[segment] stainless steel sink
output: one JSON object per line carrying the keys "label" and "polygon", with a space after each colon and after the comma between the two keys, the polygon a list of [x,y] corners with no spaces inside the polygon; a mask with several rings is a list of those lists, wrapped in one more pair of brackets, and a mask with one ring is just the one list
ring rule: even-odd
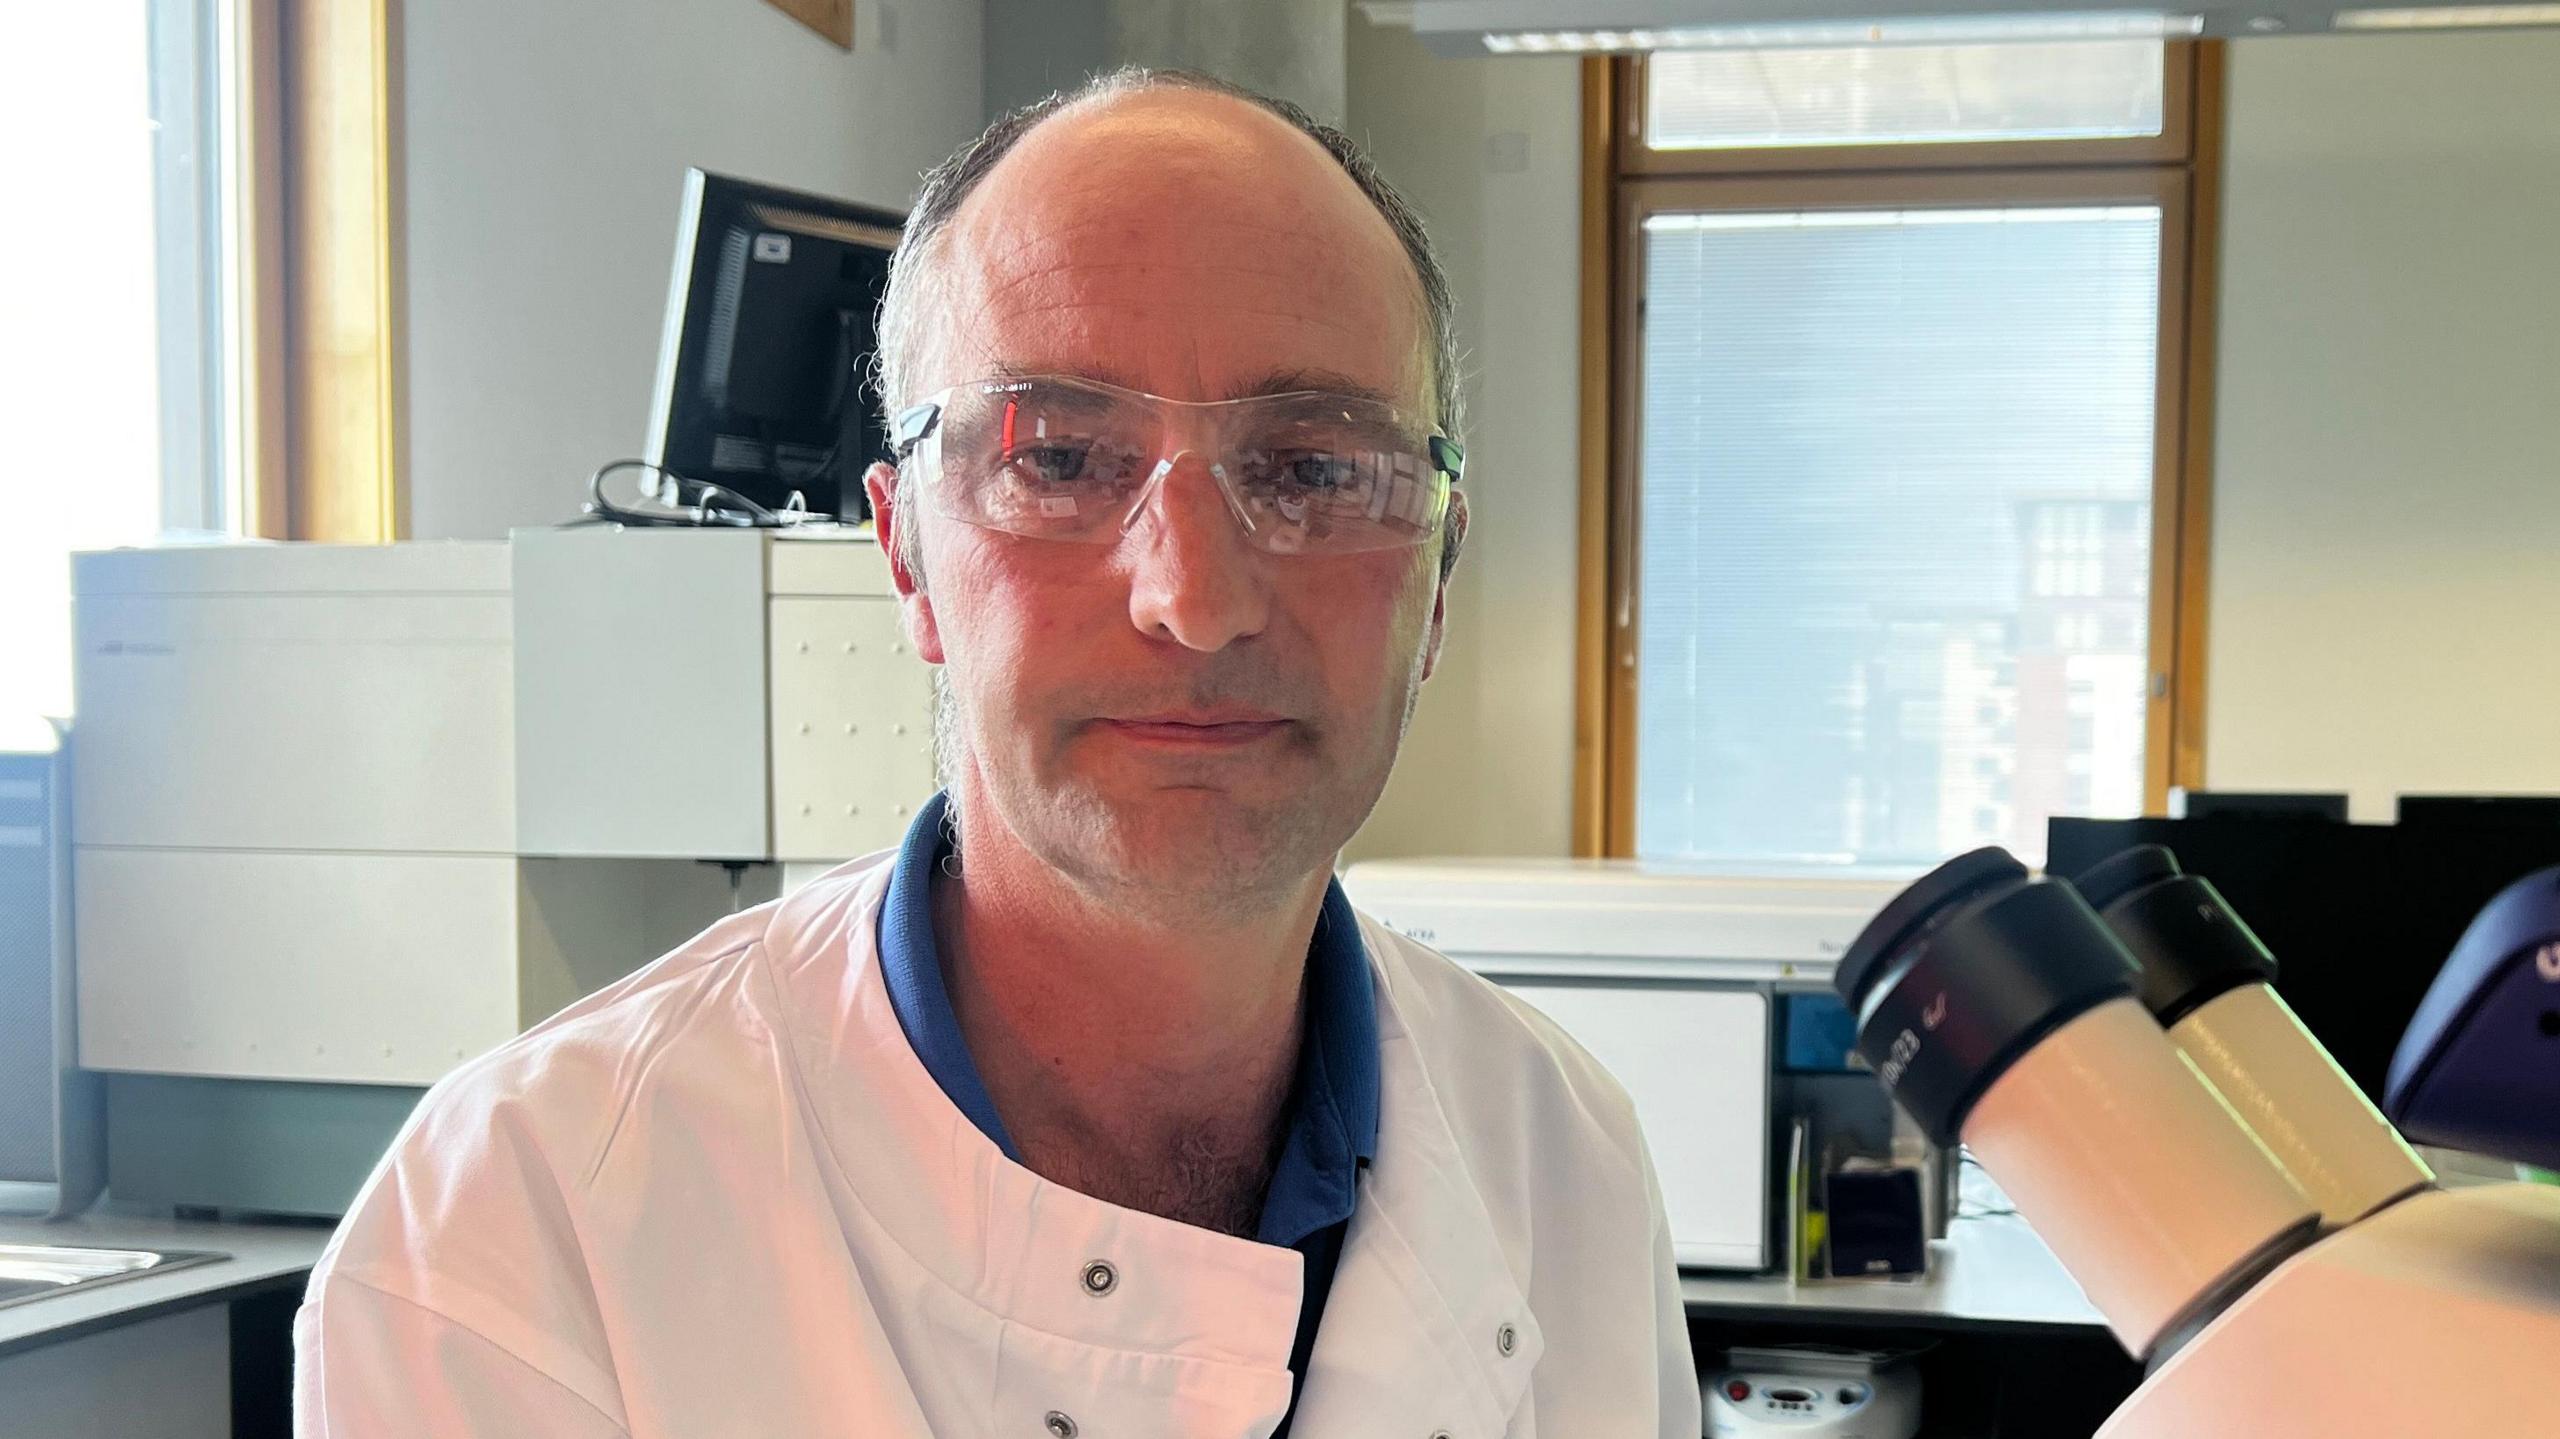
{"label": "stainless steel sink", "polygon": [[107,1283],[227,1259],[230,1255],[207,1251],[155,1251],[0,1243],[0,1308]]}

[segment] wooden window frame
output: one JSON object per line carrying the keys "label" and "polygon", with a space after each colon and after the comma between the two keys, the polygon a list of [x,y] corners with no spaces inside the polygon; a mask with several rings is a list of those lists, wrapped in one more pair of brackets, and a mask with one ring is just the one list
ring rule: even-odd
{"label": "wooden window frame", "polygon": [[408,517],[401,458],[396,247],[397,0],[244,0],[239,7],[243,134],[233,158],[240,170],[242,334],[229,338],[244,375],[232,458],[241,471],[242,531],[262,538],[380,544],[407,537]]}
{"label": "wooden window frame", "polygon": [[1641,143],[1643,65],[1630,58],[1593,58],[1583,64],[1581,459],[1574,852],[1586,856],[1634,855],[1639,540],[1637,265],[1644,217],[1668,211],[1956,206],[2011,202],[2158,204],[2162,217],[2158,392],[2155,414],[2145,811],[2164,814],[2169,790],[2204,782],[2205,605],[2208,593],[2213,327],[2222,137],[2223,59],[2219,42],[2170,45],[2164,87],[2164,135],[2133,140],[1808,148],[1771,151],[1647,151]]}
{"label": "wooden window frame", "polygon": [[2061,168],[2124,164],[2183,165],[2193,151],[2196,73],[2191,45],[2170,44],[2164,74],[2161,133],[2154,136],[2061,140],[1964,142],[1881,145],[1806,145],[1656,151],[1644,144],[1646,66],[1629,57],[1604,62],[1614,67],[1617,134],[1626,138],[1618,151],[1618,172],[1625,177],[1733,174],[1802,174],[1839,171],[1967,171]]}

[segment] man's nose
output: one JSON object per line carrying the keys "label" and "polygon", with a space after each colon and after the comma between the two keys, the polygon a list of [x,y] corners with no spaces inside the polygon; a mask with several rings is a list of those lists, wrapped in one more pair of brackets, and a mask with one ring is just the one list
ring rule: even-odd
{"label": "man's nose", "polygon": [[1195,651],[1212,652],[1262,631],[1269,619],[1269,596],[1259,555],[1251,547],[1205,457],[1187,450],[1170,458],[1121,541],[1130,571],[1132,622],[1146,634],[1171,639]]}

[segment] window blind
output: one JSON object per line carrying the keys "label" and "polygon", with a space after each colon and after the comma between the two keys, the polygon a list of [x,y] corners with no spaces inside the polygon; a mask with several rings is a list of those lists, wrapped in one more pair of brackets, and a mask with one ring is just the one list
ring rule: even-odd
{"label": "window blind", "polygon": [[1772,865],[1919,865],[1988,842],[2039,860],[2050,814],[2138,814],[2143,795],[2150,525],[2162,212],[2155,206],[2013,208],[1659,214],[1643,224],[1638,478],[1636,839],[1645,857]]}

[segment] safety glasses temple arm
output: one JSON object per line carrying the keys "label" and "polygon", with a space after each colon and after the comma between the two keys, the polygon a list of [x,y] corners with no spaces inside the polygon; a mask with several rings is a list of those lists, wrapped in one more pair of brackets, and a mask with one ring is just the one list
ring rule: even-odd
{"label": "safety glasses temple arm", "polygon": [[943,407],[939,401],[926,401],[903,409],[895,416],[891,438],[893,458],[903,462],[915,446],[931,434],[941,418]]}
{"label": "safety glasses temple arm", "polygon": [[1461,480],[1464,466],[1464,451],[1456,442],[1442,434],[1429,436],[1428,445],[1431,459],[1435,467],[1448,476],[1453,485]]}

